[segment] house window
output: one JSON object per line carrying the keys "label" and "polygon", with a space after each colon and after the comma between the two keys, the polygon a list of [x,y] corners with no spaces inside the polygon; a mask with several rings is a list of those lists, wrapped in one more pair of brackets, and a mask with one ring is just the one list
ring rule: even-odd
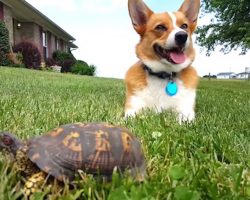
{"label": "house window", "polygon": [[60,40],[56,39],[56,50],[59,50],[59,41]]}
{"label": "house window", "polygon": [[42,33],[43,44],[43,48],[44,52],[43,50],[44,55],[44,59],[48,58],[48,40],[47,33],[45,32]]}

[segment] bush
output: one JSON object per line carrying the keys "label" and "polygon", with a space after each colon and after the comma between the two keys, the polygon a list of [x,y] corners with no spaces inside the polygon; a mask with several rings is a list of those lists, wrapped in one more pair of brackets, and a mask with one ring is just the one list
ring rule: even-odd
{"label": "bush", "polygon": [[9,32],[4,23],[5,22],[0,21],[0,51],[7,53],[9,53],[10,49],[9,42]]}
{"label": "bush", "polygon": [[96,66],[91,64],[90,66],[89,64],[89,74],[87,75],[94,76],[96,71]]}
{"label": "bush", "polygon": [[45,63],[47,67],[55,66],[57,63],[56,62],[53,58],[50,58],[46,59]]}
{"label": "bush", "polygon": [[93,76],[95,75],[96,67],[93,65],[89,65],[85,62],[81,60],[78,60],[73,66],[71,72],[75,74],[86,75]]}
{"label": "bush", "polygon": [[24,68],[27,67],[23,64],[11,64],[11,67],[18,68]]}
{"label": "bush", "polygon": [[8,59],[6,53],[2,51],[0,51],[0,66],[8,66],[12,64]]}
{"label": "bush", "polygon": [[13,51],[17,53],[21,53],[23,57],[23,61],[24,65],[28,68],[40,69],[41,59],[41,54],[37,47],[33,44],[29,42],[22,42],[13,47]]}
{"label": "bush", "polygon": [[8,60],[7,55],[10,51],[9,40],[9,32],[4,23],[5,22],[0,21],[0,66],[7,66],[11,64],[12,63]]}
{"label": "bush", "polygon": [[71,72],[71,68],[76,62],[76,60],[74,56],[70,53],[65,52],[61,51],[55,51],[52,56],[52,57],[56,62],[56,64],[62,67],[61,72]]}
{"label": "bush", "polygon": [[23,62],[23,57],[21,53],[19,52],[17,53],[9,53],[7,56],[9,60],[10,62],[11,60],[12,65],[15,64],[22,64],[23,63],[22,60]]}
{"label": "bush", "polygon": [[215,75],[204,75],[203,78],[212,78],[216,79],[218,77]]}

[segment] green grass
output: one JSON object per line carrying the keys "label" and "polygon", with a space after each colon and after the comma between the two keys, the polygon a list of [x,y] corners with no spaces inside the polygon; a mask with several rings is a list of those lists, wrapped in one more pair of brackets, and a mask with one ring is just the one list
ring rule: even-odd
{"label": "green grass", "polygon": [[[79,181],[75,184],[75,188],[69,190],[68,185],[59,192],[53,185],[51,199],[63,199],[67,200],[80,199],[161,199],[193,200],[200,199],[250,199],[250,82],[244,81],[220,81],[216,80],[208,81],[201,81],[197,94],[196,119],[195,123],[180,125],[176,122],[172,114],[168,113],[155,114],[149,111],[142,114],[133,119],[125,120],[123,116],[123,110],[125,89],[123,81],[116,79],[97,78],[28,70],[24,69],[17,69],[0,67],[0,130],[9,130],[23,139],[42,134],[60,125],[73,122],[85,121],[103,121],[128,127],[141,139],[146,154],[148,178],[144,183],[139,184],[134,182],[129,178],[121,179],[115,175],[112,182],[103,184],[91,178]],[[0,199],[19,199],[22,195],[19,191],[21,187],[20,177],[14,174],[8,157],[1,155],[0,160]],[[37,194],[35,199],[42,199],[46,192]]]}

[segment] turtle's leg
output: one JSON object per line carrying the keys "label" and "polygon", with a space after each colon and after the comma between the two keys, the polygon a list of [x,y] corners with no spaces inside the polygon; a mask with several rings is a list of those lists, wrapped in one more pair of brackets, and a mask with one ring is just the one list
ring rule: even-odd
{"label": "turtle's leg", "polygon": [[26,197],[28,197],[32,195],[34,193],[40,190],[42,186],[46,181],[46,175],[47,177],[46,173],[45,173],[41,171],[42,172],[39,172],[33,175],[29,178],[28,179],[25,183],[23,190],[24,193]]}

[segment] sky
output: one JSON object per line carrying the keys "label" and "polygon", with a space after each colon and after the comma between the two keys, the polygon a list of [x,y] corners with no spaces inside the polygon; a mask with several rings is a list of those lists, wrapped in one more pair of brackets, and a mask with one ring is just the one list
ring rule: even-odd
{"label": "sky", "polygon": [[[84,61],[97,67],[97,76],[103,77],[124,78],[127,69],[138,60],[135,54],[135,45],[139,42],[139,37],[133,28],[129,16],[127,6],[127,0],[25,0],[28,2],[48,17],[76,39],[75,43],[79,48],[72,52],[76,58]],[[213,52],[210,57],[206,56],[205,51],[201,51],[201,48],[195,44],[197,55],[193,65],[197,70],[200,76],[210,73],[215,75],[220,72],[233,72],[237,73],[245,71],[245,67],[250,67],[250,54],[242,56],[237,52],[232,52],[226,55],[218,51]],[[176,11],[181,5],[183,0],[143,0],[153,11],[157,12]],[[205,18],[198,20],[198,25],[203,25],[210,22]]]}

